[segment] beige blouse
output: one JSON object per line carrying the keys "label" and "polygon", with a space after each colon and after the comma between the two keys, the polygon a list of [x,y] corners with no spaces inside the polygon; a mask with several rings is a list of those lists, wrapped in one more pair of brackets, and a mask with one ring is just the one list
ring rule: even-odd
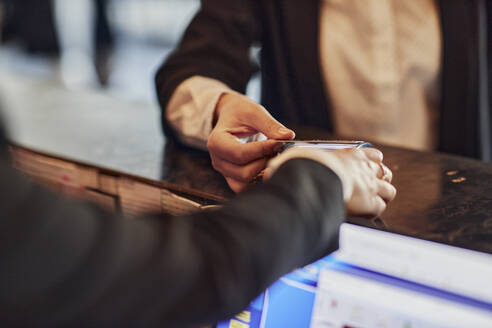
{"label": "beige blouse", "polygon": [[322,32],[320,37],[321,65],[327,91],[333,108],[334,126],[337,134],[418,149],[432,150],[436,148],[439,115],[438,106],[441,41],[439,17],[435,2],[430,0],[322,0],[320,27]]}

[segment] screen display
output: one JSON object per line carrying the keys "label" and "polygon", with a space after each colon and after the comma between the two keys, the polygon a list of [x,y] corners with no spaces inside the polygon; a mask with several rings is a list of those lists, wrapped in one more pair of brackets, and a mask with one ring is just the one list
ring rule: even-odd
{"label": "screen display", "polygon": [[219,324],[217,328],[275,328],[279,327],[320,328],[347,328],[400,327],[404,328],[423,327],[492,327],[492,290],[489,283],[492,271],[492,255],[477,252],[350,224],[343,224],[340,233],[340,249],[334,254],[284,276],[271,286],[244,311],[235,317]]}

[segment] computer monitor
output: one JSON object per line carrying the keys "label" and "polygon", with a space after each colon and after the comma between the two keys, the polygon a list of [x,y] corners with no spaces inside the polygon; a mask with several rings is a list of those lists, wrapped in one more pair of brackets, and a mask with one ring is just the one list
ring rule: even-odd
{"label": "computer monitor", "polygon": [[283,327],[316,328],[447,327],[492,327],[492,255],[480,252],[347,223],[340,228],[340,247],[337,252],[312,264],[284,276],[271,286],[244,311],[233,318],[218,324],[218,328],[272,328]]}

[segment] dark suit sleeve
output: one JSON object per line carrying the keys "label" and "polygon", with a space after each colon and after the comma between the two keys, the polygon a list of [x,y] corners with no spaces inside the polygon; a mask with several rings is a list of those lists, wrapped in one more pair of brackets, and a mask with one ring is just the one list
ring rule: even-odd
{"label": "dark suit sleeve", "polygon": [[[198,75],[217,79],[236,91],[244,93],[248,82],[251,76],[257,69],[257,65],[253,64],[250,55],[250,46],[259,39],[260,24],[256,12],[257,1],[251,0],[202,0],[201,8],[187,29],[178,47],[170,56],[159,70],[156,76],[156,84],[159,101],[162,109],[164,111],[174,91],[180,83],[190,77]],[[165,119],[165,115],[162,115],[165,132],[171,132]]]}
{"label": "dark suit sleeve", "polygon": [[284,165],[270,181],[243,194],[220,209],[182,217],[149,217],[134,219],[118,217],[93,206],[67,199],[47,191],[11,169],[4,147],[0,155],[0,326],[7,327],[62,326],[69,327],[182,327],[197,323],[207,323],[230,316],[242,310],[248,303],[277,278],[295,268],[306,264],[336,249],[338,227],[345,215],[340,181],[332,171],[317,163],[307,160],[293,160]]}

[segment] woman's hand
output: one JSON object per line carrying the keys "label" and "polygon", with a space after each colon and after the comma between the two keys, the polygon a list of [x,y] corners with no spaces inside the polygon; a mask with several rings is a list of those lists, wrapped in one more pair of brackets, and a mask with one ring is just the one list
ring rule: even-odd
{"label": "woman's hand", "polygon": [[235,93],[222,95],[215,112],[217,122],[208,140],[207,144],[213,167],[224,176],[231,189],[236,192],[242,191],[254,177],[265,168],[267,162],[275,153],[280,144],[274,140],[266,140],[249,142],[245,143],[240,141],[241,138],[262,134],[269,139],[291,140],[295,135],[293,131],[286,128],[272,117],[265,108],[244,96]]}
{"label": "woman's hand", "polygon": [[328,151],[309,149],[292,148],[279,155],[270,161],[267,166],[264,177],[268,179],[282,164],[291,159],[298,158],[305,158],[314,160],[332,169],[338,176],[342,183],[347,212],[348,216],[356,216],[373,217],[378,216],[386,209],[387,205],[396,195],[396,188],[391,184],[392,178],[392,171],[382,163],[383,159],[383,154],[379,150],[372,148],[338,150],[334,151]]}

